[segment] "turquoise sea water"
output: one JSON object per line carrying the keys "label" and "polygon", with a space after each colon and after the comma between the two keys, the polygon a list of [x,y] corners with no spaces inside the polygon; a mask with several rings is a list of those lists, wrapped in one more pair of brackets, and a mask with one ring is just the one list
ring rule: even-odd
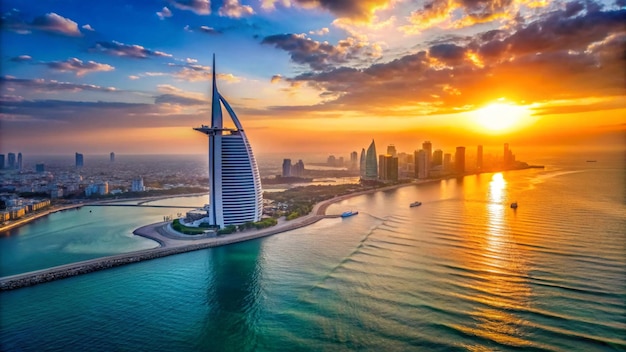
{"label": "turquoise sea water", "polygon": [[[355,197],[329,207],[329,213],[358,209],[359,215],[344,219],[327,219],[309,227],[253,241],[157,259],[0,294],[0,351],[76,350],[125,351],[150,350],[245,351],[330,351],[353,350],[384,351],[475,351],[490,350],[607,351],[626,350],[626,206],[624,200],[626,169],[622,155],[590,164],[576,158],[564,160],[544,160],[547,168],[472,176]],[[408,208],[415,199],[423,202],[422,207]],[[521,205],[515,211],[508,206],[513,200]]]}
{"label": "turquoise sea water", "polygon": [[[81,208],[63,211],[36,220],[26,225],[0,234],[0,276],[6,276],[99,257],[157,247],[157,242],[131,234],[137,228],[147,224],[163,221],[163,216],[184,213],[190,209],[181,208],[117,207],[85,206]],[[207,201],[205,197],[187,197],[154,201],[144,204],[171,206],[201,206]],[[120,202],[116,204],[138,203],[134,202]]]}

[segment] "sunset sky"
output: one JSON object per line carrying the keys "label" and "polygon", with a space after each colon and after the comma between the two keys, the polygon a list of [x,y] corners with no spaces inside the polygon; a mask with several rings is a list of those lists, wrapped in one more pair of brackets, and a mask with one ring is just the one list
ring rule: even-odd
{"label": "sunset sky", "polygon": [[497,0],[188,0],[150,1],[2,0],[0,87],[0,153],[18,152],[34,154],[85,153],[153,154],[206,153],[206,137],[191,128],[209,123],[211,56],[216,55],[219,89],[238,114],[256,152],[348,152],[366,147],[374,137],[380,150],[392,142],[401,151],[412,152],[428,139],[438,148],[480,144],[497,145],[507,142],[520,147],[534,145],[626,147],[626,90],[625,86],[626,0],[595,1]]}

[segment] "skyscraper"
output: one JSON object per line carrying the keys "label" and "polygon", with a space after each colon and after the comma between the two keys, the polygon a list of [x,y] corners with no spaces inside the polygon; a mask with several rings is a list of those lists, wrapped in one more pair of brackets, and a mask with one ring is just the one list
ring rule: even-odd
{"label": "skyscraper", "polygon": [[115,154],[116,153],[112,152],[110,154],[110,162],[114,162],[115,160]]}
{"label": "skyscraper", "polygon": [[379,179],[386,181],[398,181],[398,158],[388,154],[386,155],[379,155]]}
{"label": "skyscraper", "polygon": [[464,174],[465,172],[465,147],[461,146],[457,147],[456,146],[455,161],[455,170],[457,174]]}
{"label": "skyscraper", "polygon": [[5,156],[4,154],[0,154],[0,170],[3,169],[4,169],[5,165]]}
{"label": "skyscraper", "polygon": [[45,172],[45,164],[41,163],[39,163],[35,165],[36,172],[41,173]]}
{"label": "skyscraper", "polygon": [[298,162],[291,166],[291,176],[302,177],[304,174],[305,168],[304,164],[302,160],[299,160]]}
{"label": "skyscraper", "polygon": [[364,148],[363,147],[361,153],[360,158],[360,162],[359,167],[361,180],[365,178],[366,168],[366,153]]}
{"label": "skyscraper", "polygon": [[422,149],[417,152],[416,165],[417,174],[417,178],[422,179],[428,178],[429,176],[429,171],[430,169],[428,160],[427,151],[423,149]]}
{"label": "skyscraper", "polygon": [[440,149],[438,149],[433,152],[432,166],[438,166],[442,165],[443,161],[443,151]]}
{"label": "skyscraper", "polygon": [[131,183],[131,191],[134,192],[141,192],[145,191],[144,181],[142,177],[138,177],[140,178],[133,179]]}
{"label": "skyscraper", "polygon": [[348,167],[352,170],[356,170],[358,166],[358,154],[356,151],[352,151],[350,155],[350,167]]}
{"label": "skyscraper", "polygon": [[377,157],[376,148],[374,140],[373,140],[368,148],[366,156],[365,179],[374,180],[378,179],[378,172]]}
{"label": "skyscraper", "polygon": [[283,160],[282,169],[282,175],[283,177],[287,177],[291,176],[291,170],[292,166],[291,163],[291,159],[285,159]]}
{"label": "skyscraper", "polygon": [[477,150],[476,165],[477,169],[481,170],[483,167],[483,147],[482,145],[478,145]]}
{"label": "skyscraper", "polygon": [[22,153],[20,151],[17,156],[17,161],[16,168],[17,170],[21,170],[23,165]]}
{"label": "skyscraper", "polygon": [[[208,135],[209,145],[209,177],[210,199],[208,210],[209,224],[221,227],[242,224],[251,221],[257,222],[261,219],[263,208],[263,198],[260,177],[256,161],[242,125],[230,105],[218,91],[216,83],[215,56],[213,56],[211,126],[204,125],[193,129]],[[222,104],[234,124],[236,129],[223,127]]]}
{"label": "skyscraper", "polygon": [[443,162],[442,166],[444,171],[450,171],[451,169],[451,154],[449,153],[445,153],[443,157]]}
{"label": "skyscraper", "polygon": [[432,144],[430,141],[426,141],[422,143],[422,148],[425,152],[426,157],[427,159],[426,163],[430,166],[432,162]]}
{"label": "skyscraper", "polygon": [[387,154],[393,156],[391,157],[396,157],[397,155],[397,151],[395,147],[396,146],[392,144],[387,147]]}
{"label": "skyscraper", "polygon": [[16,155],[13,153],[8,153],[8,166],[7,164],[8,169],[13,169],[15,168],[16,160]]}
{"label": "skyscraper", "polygon": [[75,152],[75,167],[78,168],[79,168],[83,167],[84,163],[84,159],[83,154]]}

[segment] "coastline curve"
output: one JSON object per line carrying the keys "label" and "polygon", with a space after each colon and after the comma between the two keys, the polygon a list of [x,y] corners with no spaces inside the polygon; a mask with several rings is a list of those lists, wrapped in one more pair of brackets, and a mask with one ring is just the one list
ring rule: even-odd
{"label": "coastline curve", "polygon": [[[201,237],[175,238],[167,233],[170,222],[161,222],[143,226],[133,231],[133,234],[153,240],[159,243],[159,247],[87,260],[39,270],[0,278],[0,292],[17,289],[107,269],[119,266],[197,250],[237,243],[269,236],[276,234],[293,230],[313,224],[324,218],[337,217],[332,215],[326,215],[327,208],[331,205],[349,198],[371,193],[409,186],[414,186],[423,182],[392,185],[387,187],[372,189],[336,197],[317,203],[309,214],[298,218],[269,228],[258,230],[248,230],[218,237]],[[440,180],[429,180],[425,182],[434,182]]]}

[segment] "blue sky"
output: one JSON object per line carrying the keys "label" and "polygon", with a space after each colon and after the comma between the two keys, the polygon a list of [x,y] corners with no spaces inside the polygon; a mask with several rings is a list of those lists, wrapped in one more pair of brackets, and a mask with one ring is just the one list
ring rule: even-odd
{"label": "blue sky", "polygon": [[[552,132],[554,143],[570,143],[585,134],[614,136],[624,132],[624,59],[621,55],[626,38],[624,1],[472,0],[248,0],[90,1],[65,0],[20,1],[2,0],[1,143],[2,153],[19,150],[36,154],[73,152],[104,153],[113,150],[123,153],[198,153],[206,148],[203,137],[190,129],[208,121],[211,56],[216,53],[219,89],[235,109],[255,145],[263,151],[357,150],[376,134],[383,144],[394,143],[409,151],[423,139],[433,139],[441,144],[473,143],[485,139],[498,143],[505,139],[528,144],[545,141],[546,130]],[[524,110],[508,129],[496,131],[481,123],[497,117],[476,118],[490,103],[503,116],[514,110],[496,108],[514,106]]]}

